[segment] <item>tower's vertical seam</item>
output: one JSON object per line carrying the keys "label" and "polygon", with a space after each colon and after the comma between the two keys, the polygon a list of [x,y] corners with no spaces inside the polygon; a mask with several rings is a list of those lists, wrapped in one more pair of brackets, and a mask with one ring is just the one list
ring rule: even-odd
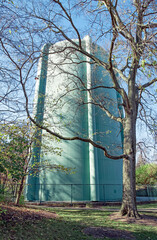
{"label": "tower's vertical seam", "polygon": [[[96,201],[96,184],[95,167],[95,161],[94,150],[94,146],[90,144],[89,145],[89,161],[90,179],[90,200],[92,201]],[[91,140],[93,140],[93,107],[91,103],[92,99],[89,91],[87,91],[88,112],[88,135]],[[86,69],[87,85],[87,89],[90,89],[92,86],[92,80],[91,69],[90,58],[88,57],[86,57],[87,62],[86,65]],[[87,36],[84,38],[86,45],[86,50],[89,54],[91,51],[91,41],[89,36]]]}
{"label": "tower's vertical seam", "polygon": [[[45,46],[43,47],[41,59],[39,62],[38,75],[39,73],[39,68],[40,70],[40,77],[37,83],[37,87],[36,88],[34,104],[35,104],[35,110],[34,114],[36,122],[42,125],[43,123],[44,114],[45,94],[46,87],[47,73],[48,56],[50,44],[45,44]],[[28,192],[30,192],[31,198],[31,200],[38,200],[39,198],[41,199],[40,193],[41,194],[39,187],[40,189],[39,173],[35,176],[30,175],[28,178],[28,185],[30,182],[32,186],[28,186],[27,191],[27,195],[29,195]],[[34,164],[36,162],[40,162],[41,143],[42,139],[42,129],[38,129],[38,127],[35,136],[34,144],[33,148],[33,152],[31,162],[31,164]],[[30,191],[29,189],[32,187],[32,188]]]}

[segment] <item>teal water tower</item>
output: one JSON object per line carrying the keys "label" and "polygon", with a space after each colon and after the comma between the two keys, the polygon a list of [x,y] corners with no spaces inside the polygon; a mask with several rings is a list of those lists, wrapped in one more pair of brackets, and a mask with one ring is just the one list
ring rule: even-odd
{"label": "teal water tower", "polygon": [[[120,113],[119,105],[120,99],[117,92],[112,88],[113,84],[111,79],[105,69],[92,63],[90,59],[75,49],[73,45],[67,41],[62,41],[52,45],[45,45],[43,49],[43,55],[39,62],[38,73],[39,77],[36,83],[35,100],[34,113],[38,122],[43,123],[51,130],[65,137],[70,137],[79,136],[83,138],[89,138],[98,143],[106,147],[111,155],[122,154],[122,128],[120,123],[110,119],[100,106],[104,106],[117,117]],[[75,174],[67,174],[61,171],[51,171],[48,169],[39,172],[38,176],[29,176],[27,180],[26,199],[29,201],[119,201],[122,197],[122,160],[112,160],[105,157],[103,151],[94,147],[90,144],[78,140],[72,141],[58,141],[54,138],[49,140],[45,131],[39,131],[39,140],[42,144],[34,145],[33,153],[35,160],[42,163],[47,159],[51,164],[62,165],[68,168],[74,168]],[[82,41],[82,46],[86,52],[90,53],[105,62],[107,59],[107,55],[104,49],[99,46],[92,43],[90,38],[87,35]],[[61,155],[55,154],[56,150],[61,151]],[[48,146],[49,151],[45,152],[45,146]]]}

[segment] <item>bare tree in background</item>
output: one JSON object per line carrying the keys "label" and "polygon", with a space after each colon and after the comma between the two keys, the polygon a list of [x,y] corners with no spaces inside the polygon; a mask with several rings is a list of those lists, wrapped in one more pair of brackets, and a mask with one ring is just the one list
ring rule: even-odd
{"label": "bare tree in background", "polygon": [[[121,215],[126,215],[130,217],[139,217],[136,206],[135,181],[136,147],[136,124],[138,118],[144,122],[150,130],[155,129],[156,125],[155,116],[153,113],[154,104],[156,103],[156,90],[154,86],[157,80],[156,76],[157,64],[156,58],[157,52],[157,24],[156,20],[157,14],[157,6],[155,0],[135,0],[130,3],[124,1],[110,0],[60,1],[61,0],[34,1],[27,3],[23,2],[16,6],[16,1],[13,3],[3,3],[1,10],[3,14],[3,20],[1,20],[1,70],[1,81],[7,80],[8,87],[3,90],[1,101],[5,106],[5,101],[10,101],[13,92],[21,91],[25,99],[25,105],[20,96],[20,102],[32,122],[49,133],[63,140],[68,140],[73,141],[78,140],[90,143],[95,147],[102,149],[107,157],[113,159],[118,159],[123,158],[123,199],[121,209]],[[120,95],[122,99],[122,107],[124,114],[124,118],[114,116],[104,104],[105,100],[97,103],[93,100],[89,104],[98,104],[101,109],[114,121],[122,123],[124,135],[123,154],[119,156],[115,156],[108,152],[107,147],[95,142],[91,139],[79,136],[67,137],[38,122],[32,116],[30,109],[30,101],[29,95],[32,90],[34,72],[36,67],[36,63],[41,54],[40,50],[43,43],[48,43],[52,44],[61,40],[67,40],[71,45],[70,50],[75,53],[78,52],[88,57],[91,63],[105,69],[110,76],[113,82],[112,88],[116,90]],[[91,53],[86,51],[83,46],[81,40],[86,32],[90,35],[95,42],[97,42],[108,51],[108,60],[105,55],[103,60]],[[91,96],[94,89],[90,88],[85,89]],[[15,113],[17,111],[19,102],[13,103],[13,109],[16,105]],[[11,105],[7,104],[7,111],[11,111]],[[58,51],[66,52],[65,47]],[[99,85],[98,88],[105,88],[105,85]],[[77,42],[71,39],[79,39]]]}

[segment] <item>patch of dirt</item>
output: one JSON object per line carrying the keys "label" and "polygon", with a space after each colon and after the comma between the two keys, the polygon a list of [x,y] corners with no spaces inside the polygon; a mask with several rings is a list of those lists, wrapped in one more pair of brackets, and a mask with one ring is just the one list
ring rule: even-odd
{"label": "patch of dirt", "polygon": [[139,215],[142,217],[137,219],[134,218],[122,216],[118,213],[114,213],[110,215],[110,220],[119,221],[128,223],[132,223],[136,224],[149,225],[157,227],[157,217],[148,215]]}
{"label": "patch of dirt", "polygon": [[35,222],[33,221],[41,220],[44,218],[56,218],[57,216],[57,214],[53,212],[51,212],[40,210],[36,210],[29,208],[24,207],[8,206],[0,205],[0,219],[3,223],[8,224],[9,222],[12,226],[13,225],[19,222],[21,223],[23,221],[30,221]]}
{"label": "patch of dirt", "polygon": [[83,230],[83,233],[87,235],[92,236],[95,238],[102,238],[106,237],[116,239],[123,238],[125,240],[135,240],[135,238],[130,232],[122,230],[117,230],[109,228],[101,227],[88,227]]}

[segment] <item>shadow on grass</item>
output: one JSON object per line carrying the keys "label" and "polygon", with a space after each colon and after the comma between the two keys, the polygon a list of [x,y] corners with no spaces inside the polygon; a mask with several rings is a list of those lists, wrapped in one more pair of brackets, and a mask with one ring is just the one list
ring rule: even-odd
{"label": "shadow on grass", "polygon": [[[124,230],[129,232],[133,235],[135,240],[157,240],[157,228],[133,224],[129,224],[110,221],[108,218],[110,213],[108,212],[97,211],[87,210],[88,211],[81,210],[77,210],[63,209],[65,210],[47,209],[54,212],[55,210],[58,215],[57,219],[51,218],[50,219],[42,217],[43,218],[28,218],[24,220],[20,214],[20,208],[14,211],[19,211],[19,218],[12,217],[11,221],[0,221],[0,240],[26,240],[77,240],[81,240],[85,239],[90,240],[99,239],[101,238],[94,238],[93,236],[89,236],[83,233],[83,229],[90,227],[100,227],[106,229],[110,228],[110,230]],[[125,239],[123,234],[123,238],[120,236],[115,239]],[[107,238],[104,237],[102,238],[107,240],[115,238]]]}

